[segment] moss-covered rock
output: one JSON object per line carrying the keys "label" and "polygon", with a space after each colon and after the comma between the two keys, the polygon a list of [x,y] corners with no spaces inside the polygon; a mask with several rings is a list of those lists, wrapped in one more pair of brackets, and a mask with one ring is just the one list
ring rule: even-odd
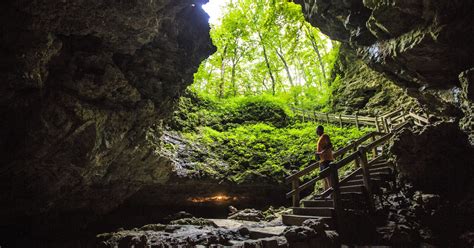
{"label": "moss-covered rock", "polygon": [[403,89],[396,85],[389,79],[382,74],[368,67],[363,61],[358,58],[353,50],[346,45],[342,45],[340,49],[339,57],[333,73],[338,76],[335,83],[332,99],[332,111],[352,114],[357,112],[362,115],[369,115],[373,116],[392,111],[397,108],[402,108],[409,109],[417,106],[417,101],[406,94]]}

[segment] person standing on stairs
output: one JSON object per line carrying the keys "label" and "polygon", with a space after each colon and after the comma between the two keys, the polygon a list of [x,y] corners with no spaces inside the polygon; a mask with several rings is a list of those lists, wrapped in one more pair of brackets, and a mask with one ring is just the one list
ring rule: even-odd
{"label": "person standing on stairs", "polygon": [[[332,144],[328,135],[324,133],[324,127],[322,126],[318,126],[316,130],[316,132],[319,137],[319,139],[317,143],[317,148],[316,155],[319,156],[320,162],[320,171],[325,170],[323,169],[329,168],[330,163],[334,160],[332,148]],[[324,188],[324,190],[326,190],[331,186],[330,182],[329,177],[328,177],[323,180]]]}

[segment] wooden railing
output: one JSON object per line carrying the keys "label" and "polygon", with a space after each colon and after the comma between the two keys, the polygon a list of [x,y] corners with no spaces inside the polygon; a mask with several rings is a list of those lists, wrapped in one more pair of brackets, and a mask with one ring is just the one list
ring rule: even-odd
{"label": "wooden railing", "polygon": [[[300,185],[300,179],[305,176],[318,169],[320,162],[315,162],[302,170],[296,173],[289,176],[285,179],[287,183],[292,182],[292,190],[286,194],[286,198],[292,197],[293,206],[298,206],[300,199],[300,192],[309,187],[314,185],[318,181],[328,177],[329,173],[329,169],[326,169],[320,172],[318,176]],[[376,137],[382,135],[382,133],[376,132],[372,132],[365,135],[357,140],[346,146],[336,151],[333,155],[336,160],[341,159],[340,161],[345,161],[349,158],[352,158],[353,154],[357,152],[360,145],[370,140],[372,141],[376,139]],[[351,154],[345,157],[345,155],[350,152],[352,152]],[[355,161],[356,165],[358,164],[358,161]]]}
{"label": "wooden railing", "polygon": [[367,126],[374,127],[379,132],[389,133],[391,129],[396,128],[396,126],[401,124],[407,120],[412,119],[415,125],[421,126],[429,124],[429,116],[423,117],[412,112],[401,109],[382,115],[373,117],[369,116],[352,115],[323,113],[297,108],[292,108],[292,110],[298,118],[299,117],[303,122],[309,120],[322,123],[338,123],[341,127],[345,124],[355,125],[359,130],[361,126]]}
{"label": "wooden railing", "polygon": [[[286,194],[287,199],[291,197],[293,206],[298,206],[300,199],[300,193],[307,188],[315,185],[316,182],[327,177],[331,178],[332,187],[321,194],[322,197],[333,193],[333,199],[336,212],[338,211],[336,207],[339,203],[339,193],[338,188],[339,182],[339,169],[347,165],[353,161],[358,169],[362,170],[364,185],[371,200],[371,183],[369,171],[370,166],[381,158],[379,151],[383,152],[383,145],[387,143],[395,131],[412,124],[419,125],[425,125],[429,124],[428,118],[422,117],[414,113],[397,110],[380,117],[381,123],[379,123],[378,117],[375,117],[375,125],[379,131],[367,134],[357,140],[335,152],[334,156],[337,162],[331,163],[328,169],[320,171],[317,177],[313,178],[306,182],[300,184],[301,178],[309,175],[319,168],[319,162],[314,163],[303,169],[287,177],[286,182],[292,184],[292,190]],[[346,180],[356,172],[342,180]],[[379,130],[387,130],[387,132],[382,132]],[[370,143],[366,143],[370,140]]]}

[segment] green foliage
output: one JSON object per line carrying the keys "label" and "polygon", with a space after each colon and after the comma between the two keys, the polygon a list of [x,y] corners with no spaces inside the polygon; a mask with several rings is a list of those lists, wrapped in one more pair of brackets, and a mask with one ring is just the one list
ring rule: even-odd
{"label": "green foliage", "polygon": [[278,127],[286,126],[290,122],[292,114],[288,107],[282,99],[269,95],[243,97],[237,97],[224,100],[219,100],[210,98],[202,99],[192,92],[188,92],[185,97],[180,98],[178,106],[178,111],[175,111],[172,120],[169,124],[172,130],[187,131],[195,130],[198,126],[210,127],[217,130],[221,130],[241,124],[265,122]]}
{"label": "green foliage", "polygon": [[203,62],[195,76],[195,82],[191,88],[195,92],[210,98],[227,99],[241,96],[270,95],[278,97],[287,104],[312,109],[322,109],[328,103],[330,94],[330,77],[332,68],[336,59],[339,45],[329,39],[318,30],[305,21],[300,5],[284,0],[230,0],[224,10],[225,13],[220,23],[211,27],[211,37],[214,44],[217,48],[217,52]]}
{"label": "green foliage", "polygon": [[[260,96],[258,97],[249,97],[235,98],[230,101],[206,100],[191,99],[183,97],[180,104],[181,108],[176,113],[174,123],[179,123],[181,134],[190,144],[187,149],[190,154],[186,163],[195,165],[192,169],[200,173],[214,178],[230,180],[239,183],[260,181],[264,180],[269,182],[282,181],[292,170],[299,170],[315,161],[314,151],[318,137],[315,132],[318,123],[297,121],[279,98],[268,96]],[[324,124],[326,131],[330,136],[335,149],[341,148],[370,130],[359,130],[355,127],[349,128],[343,128]],[[175,148],[170,146],[168,150],[177,152]],[[199,104],[191,106],[191,102]]]}

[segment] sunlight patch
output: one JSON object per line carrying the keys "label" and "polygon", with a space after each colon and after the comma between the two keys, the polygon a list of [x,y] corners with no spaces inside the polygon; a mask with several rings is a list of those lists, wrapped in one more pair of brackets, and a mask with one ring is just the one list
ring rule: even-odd
{"label": "sunlight patch", "polygon": [[211,0],[206,4],[202,5],[202,8],[207,12],[210,17],[209,19],[209,23],[215,25],[219,23],[223,15],[223,11],[229,0]]}

